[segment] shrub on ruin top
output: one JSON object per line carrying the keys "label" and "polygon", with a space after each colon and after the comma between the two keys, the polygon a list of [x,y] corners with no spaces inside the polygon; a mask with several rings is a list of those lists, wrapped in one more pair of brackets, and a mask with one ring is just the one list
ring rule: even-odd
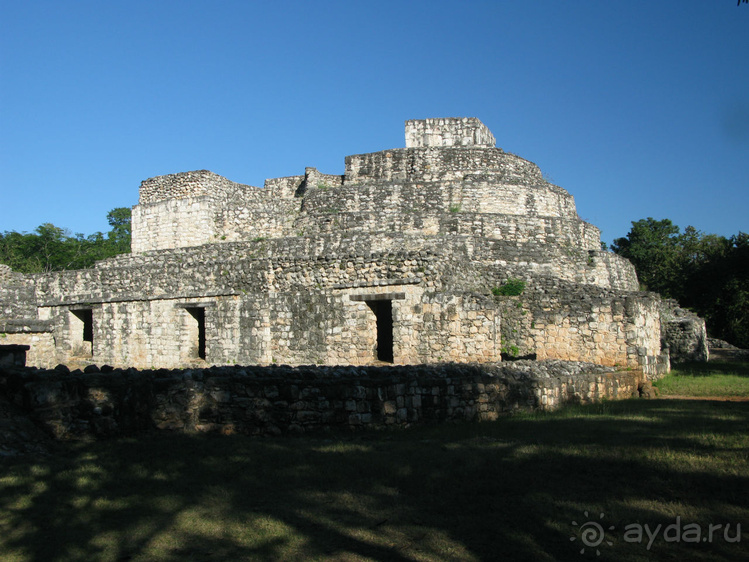
{"label": "shrub on ruin top", "polygon": [[526,285],[526,282],[520,279],[509,278],[502,286],[492,288],[492,294],[496,296],[517,296],[523,293]]}

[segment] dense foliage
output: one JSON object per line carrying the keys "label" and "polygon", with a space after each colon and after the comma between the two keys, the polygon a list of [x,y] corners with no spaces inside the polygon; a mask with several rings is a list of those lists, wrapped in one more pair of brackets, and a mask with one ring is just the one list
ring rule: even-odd
{"label": "dense foliage", "polygon": [[632,223],[632,228],[625,238],[616,239],[611,247],[614,252],[629,259],[634,265],[643,289],[656,291],[667,297],[678,299],[682,306],[690,308],[705,318],[710,335],[721,338],[741,347],[749,348],[749,234],[741,232],[729,238],[712,234],[705,234],[689,226],[683,232],[668,219],[658,220],[647,218]]}
{"label": "dense foliage", "polygon": [[50,223],[42,224],[31,233],[20,233],[13,231],[0,232],[0,263],[6,264],[16,271],[26,273],[34,273],[70,269],[79,269],[91,267],[95,261],[130,251],[131,229],[131,210],[127,208],[116,208],[108,213],[107,218],[111,230],[105,234],[98,232],[89,236],[78,234],[72,235],[67,231]]}
{"label": "dense foliage", "polygon": [[526,284],[523,280],[511,278],[501,286],[492,288],[492,293],[496,296],[517,296],[523,293]]}

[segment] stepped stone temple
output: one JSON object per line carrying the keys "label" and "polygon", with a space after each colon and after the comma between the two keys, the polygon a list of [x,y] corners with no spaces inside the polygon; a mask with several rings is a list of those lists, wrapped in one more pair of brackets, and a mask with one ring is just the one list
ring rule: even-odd
{"label": "stepped stone temple", "polygon": [[[143,368],[171,368],[207,365],[344,365],[494,362],[517,357],[569,360],[638,369],[652,377],[669,369],[669,358],[706,358],[704,323],[653,293],[640,292],[634,269],[627,260],[601,249],[600,230],[578,218],[572,195],[545,180],[537,165],[495,147],[494,135],[476,118],[448,118],[406,121],[406,147],[346,157],[344,175],[328,175],[307,167],[304,174],[267,180],[263,188],[239,184],[204,169],[144,180],[132,217],[132,253],[98,262],[92,269],[25,276],[0,267],[0,344],[30,345],[27,363],[41,367],[86,363]],[[508,282],[516,287],[516,295],[503,294]]]}

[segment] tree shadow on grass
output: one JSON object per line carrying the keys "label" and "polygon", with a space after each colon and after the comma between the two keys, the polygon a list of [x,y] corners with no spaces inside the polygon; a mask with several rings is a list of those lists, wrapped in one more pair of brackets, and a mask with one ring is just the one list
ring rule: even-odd
{"label": "tree shadow on grass", "polygon": [[691,362],[673,365],[678,376],[686,376],[705,377],[717,374],[728,374],[740,377],[749,377],[749,362],[708,361],[710,362]]}
{"label": "tree shadow on grass", "polygon": [[563,413],[503,419],[496,423],[447,425],[405,431],[271,439],[211,435],[157,434],[70,447],[65,455],[33,460],[4,461],[0,490],[1,549],[5,556],[31,560],[286,560],[290,559],[455,560],[580,560],[579,524],[604,512],[612,544],[600,543],[600,560],[690,559],[735,560],[740,545],[721,541],[695,545],[658,542],[650,549],[621,541],[621,529],[630,523],[670,524],[678,514],[686,521],[704,524],[731,521],[749,528],[749,471],[746,466],[749,407],[741,403],[629,401],[592,406]]}

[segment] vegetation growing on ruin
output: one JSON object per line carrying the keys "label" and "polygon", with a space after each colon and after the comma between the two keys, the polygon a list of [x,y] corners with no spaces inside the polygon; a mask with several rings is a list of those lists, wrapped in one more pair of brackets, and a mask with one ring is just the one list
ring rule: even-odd
{"label": "vegetation growing on ruin", "polygon": [[491,291],[494,296],[518,296],[522,294],[525,289],[526,283],[522,279],[510,278],[502,285],[498,287],[493,287]]}

